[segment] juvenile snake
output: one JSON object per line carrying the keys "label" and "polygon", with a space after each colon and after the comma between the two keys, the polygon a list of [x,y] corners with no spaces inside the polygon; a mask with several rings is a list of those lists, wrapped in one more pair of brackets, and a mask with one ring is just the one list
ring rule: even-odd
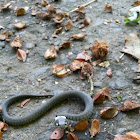
{"label": "juvenile snake", "polygon": [[[91,97],[87,94],[83,92],[75,91],[69,91],[56,95],[55,96],[51,95],[17,95],[9,98],[2,102],[1,106],[2,106],[1,116],[3,120],[10,125],[24,125],[36,120],[38,118],[45,114],[49,110],[56,106],[58,104],[65,100],[69,99],[70,98],[79,98],[84,103],[85,107],[84,111],[78,114],[68,114],[70,113],[64,114],[66,113],[59,114],[57,115],[61,115],[66,116],[67,119],[78,121],[87,119],[88,118],[92,115],[93,111],[93,102]],[[51,98],[45,103],[41,106],[28,114],[26,116],[22,117],[18,117],[10,116],[7,111],[8,106],[9,106],[16,101],[23,99],[32,98],[47,97],[49,96],[53,96],[52,98]]]}

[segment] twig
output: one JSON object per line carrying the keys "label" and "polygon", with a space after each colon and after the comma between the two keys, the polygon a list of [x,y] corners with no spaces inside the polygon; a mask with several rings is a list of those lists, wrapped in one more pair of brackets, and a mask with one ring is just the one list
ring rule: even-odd
{"label": "twig", "polygon": [[124,55],[124,52],[119,58],[120,61]]}
{"label": "twig", "polygon": [[115,135],[108,131],[108,134],[113,135],[111,136],[115,137]]}
{"label": "twig", "polygon": [[94,95],[93,94],[94,88],[94,84],[93,80],[89,74],[88,76],[90,83],[90,96]]}
{"label": "twig", "polygon": [[[85,4],[80,6],[81,7],[85,7],[91,4],[92,3],[96,2],[98,0],[91,0],[91,1]],[[67,13],[69,14],[77,10],[79,10],[79,8],[76,8],[74,9]]]}

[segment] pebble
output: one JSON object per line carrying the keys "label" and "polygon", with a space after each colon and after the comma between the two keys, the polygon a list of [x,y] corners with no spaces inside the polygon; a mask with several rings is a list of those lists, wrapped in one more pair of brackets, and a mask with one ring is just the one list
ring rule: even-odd
{"label": "pebble", "polygon": [[25,48],[30,49],[34,48],[35,44],[31,43],[26,43],[25,46]]}
{"label": "pebble", "polygon": [[102,87],[102,82],[94,82],[94,86],[97,87]]}
{"label": "pebble", "polygon": [[44,73],[48,70],[49,67],[47,66],[45,67],[43,67],[36,71],[34,73],[35,76],[38,76]]}
{"label": "pebble", "polygon": [[0,48],[4,48],[5,46],[5,42],[4,41],[0,41]]}

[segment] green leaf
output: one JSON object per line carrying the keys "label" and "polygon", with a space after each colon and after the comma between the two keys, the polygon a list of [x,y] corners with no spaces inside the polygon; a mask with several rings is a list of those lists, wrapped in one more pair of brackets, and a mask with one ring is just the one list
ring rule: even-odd
{"label": "green leaf", "polygon": [[127,18],[125,18],[125,22],[128,23],[129,23],[130,20]]}
{"label": "green leaf", "polygon": [[119,95],[118,94],[117,98],[120,102],[122,99],[123,98]]}

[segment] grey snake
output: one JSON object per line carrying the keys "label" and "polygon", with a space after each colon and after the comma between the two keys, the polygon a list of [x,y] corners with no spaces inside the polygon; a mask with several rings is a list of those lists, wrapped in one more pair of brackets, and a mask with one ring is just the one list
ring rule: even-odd
{"label": "grey snake", "polygon": [[[1,106],[2,108],[1,112],[1,116],[3,120],[10,125],[24,125],[36,120],[38,118],[45,114],[48,111],[56,105],[60,103],[65,100],[69,99],[70,98],[78,98],[83,102],[85,107],[84,111],[78,114],[74,114],[66,113],[58,114],[64,116],[68,119],[77,121],[84,120],[85,120],[91,116],[93,112],[93,103],[92,99],[87,93],[78,91],[68,91],[60,94],[56,95],[55,96],[51,95],[16,95],[9,98],[8,98],[2,102]],[[41,106],[36,109],[25,116],[23,117],[18,117],[10,116],[7,111],[7,109],[10,105],[16,101],[20,100],[21,99],[34,98],[45,97],[49,97],[47,96],[52,96],[54,97],[51,98]]]}

